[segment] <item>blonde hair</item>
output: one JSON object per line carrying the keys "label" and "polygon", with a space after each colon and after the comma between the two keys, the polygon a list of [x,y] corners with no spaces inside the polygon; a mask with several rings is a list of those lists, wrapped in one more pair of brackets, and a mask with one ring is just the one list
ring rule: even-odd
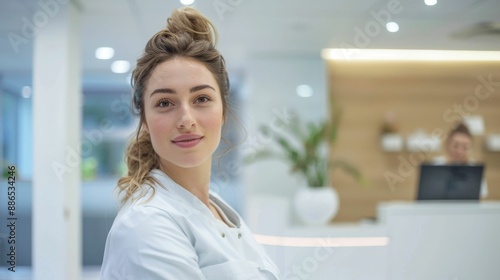
{"label": "blonde hair", "polygon": [[209,19],[193,8],[186,7],[174,11],[168,20],[166,28],[156,33],[147,43],[143,55],[137,60],[136,67],[132,74],[133,95],[132,100],[134,114],[139,115],[139,124],[134,139],[130,142],[125,155],[125,159],[128,169],[128,174],[118,180],[117,186],[119,190],[122,205],[145,195],[146,189],[141,189],[141,185],[148,185],[153,191],[151,197],[155,192],[154,185],[160,183],[150,175],[150,171],[159,167],[159,158],[153,148],[149,134],[141,128],[145,120],[144,103],[144,90],[153,70],[161,63],[176,57],[181,57],[193,59],[204,64],[213,75],[220,89],[223,106],[223,113],[225,117],[227,110],[227,97],[229,93],[229,82],[224,59],[216,48],[217,40],[217,31]]}

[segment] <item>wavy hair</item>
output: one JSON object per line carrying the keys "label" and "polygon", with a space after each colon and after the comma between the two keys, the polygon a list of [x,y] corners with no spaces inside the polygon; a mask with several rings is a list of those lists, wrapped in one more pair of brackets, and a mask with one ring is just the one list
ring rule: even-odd
{"label": "wavy hair", "polygon": [[145,120],[144,101],[144,90],[153,70],[161,63],[177,57],[181,57],[193,59],[204,64],[213,75],[220,89],[223,106],[223,114],[225,118],[228,109],[227,98],[229,91],[229,82],[224,59],[216,48],[217,40],[217,30],[210,20],[193,8],[185,7],[174,11],[167,21],[167,26],[162,30],[158,32],[147,42],[144,52],[137,62],[132,74],[132,82],[133,94],[132,99],[133,113],[139,117],[139,123],[134,137],[126,150],[125,159],[128,169],[128,174],[118,180],[117,185],[122,205],[143,196],[147,193],[147,189],[141,189],[141,185],[148,185],[153,191],[151,197],[155,192],[154,185],[160,183],[149,174],[151,170],[159,167],[159,158],[153,148],[149,134],[141,128]]}

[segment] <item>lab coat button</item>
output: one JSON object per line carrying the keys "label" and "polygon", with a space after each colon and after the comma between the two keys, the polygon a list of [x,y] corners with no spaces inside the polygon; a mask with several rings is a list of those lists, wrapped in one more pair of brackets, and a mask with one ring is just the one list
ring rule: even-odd
{"label": "lab coat button", "polygon": [[225,237],[225,233],[221,233],[221,235],[224,239]]}
{"label": "lab coat button", "polygon": [[238,233],[238,238],[241,239],[242,238],[242,234],[240,233]]}

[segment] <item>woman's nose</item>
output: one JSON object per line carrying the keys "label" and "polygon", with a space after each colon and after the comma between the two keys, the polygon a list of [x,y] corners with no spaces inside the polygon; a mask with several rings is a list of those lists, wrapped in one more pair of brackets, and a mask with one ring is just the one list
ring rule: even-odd
{"label": "woman's nose", "polygon": [[184,129],[193,127],[195,124],[195,120],[194,118],[190,107],[186,105],[184,105],[180,107],[177,125],[177,128],[181,129],[182,128]]}

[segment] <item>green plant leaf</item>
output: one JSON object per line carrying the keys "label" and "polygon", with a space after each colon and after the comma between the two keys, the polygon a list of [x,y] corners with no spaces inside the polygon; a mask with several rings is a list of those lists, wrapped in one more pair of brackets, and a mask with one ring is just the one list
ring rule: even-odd
{"label": "green plant leaf", "polygon": [[330,166],[332,173],[338,168],[341,169],[349,175],[351,176],[358,181],[361,185],[365,186],[369,183],[368,182],[357,168],[353,165],[346,161],[342,159],[338,159],[331,161]]}
{"label": "green plant leaf", "polygon": [[342,159],[328,160],[329,155],[322,152],[322,146],[326,145],[331,148],[335,143],[338,137],[338,129],[342,113],[341,110],[335,107],[330,121],[309,122],[305,124],[300,119],[297,114],[293,113],[290,122],[284,122],[279,120],[278,129],[272,129],[268,126],[261,126],[260,131],[274,141],[278,148],[278,151],[268,148],[260,150],[244,158],[244,163],[252,163],[259,160],[269,158],[277,158],[288,162],[290,166],[290,172],[302,174],[307,181],[309,186],[314,187],[329,185],[328,175],[330,171],[334,172],[337,168],[341,169],[365,186],[367,180],[362,176],[360,171],[352,164]]}

